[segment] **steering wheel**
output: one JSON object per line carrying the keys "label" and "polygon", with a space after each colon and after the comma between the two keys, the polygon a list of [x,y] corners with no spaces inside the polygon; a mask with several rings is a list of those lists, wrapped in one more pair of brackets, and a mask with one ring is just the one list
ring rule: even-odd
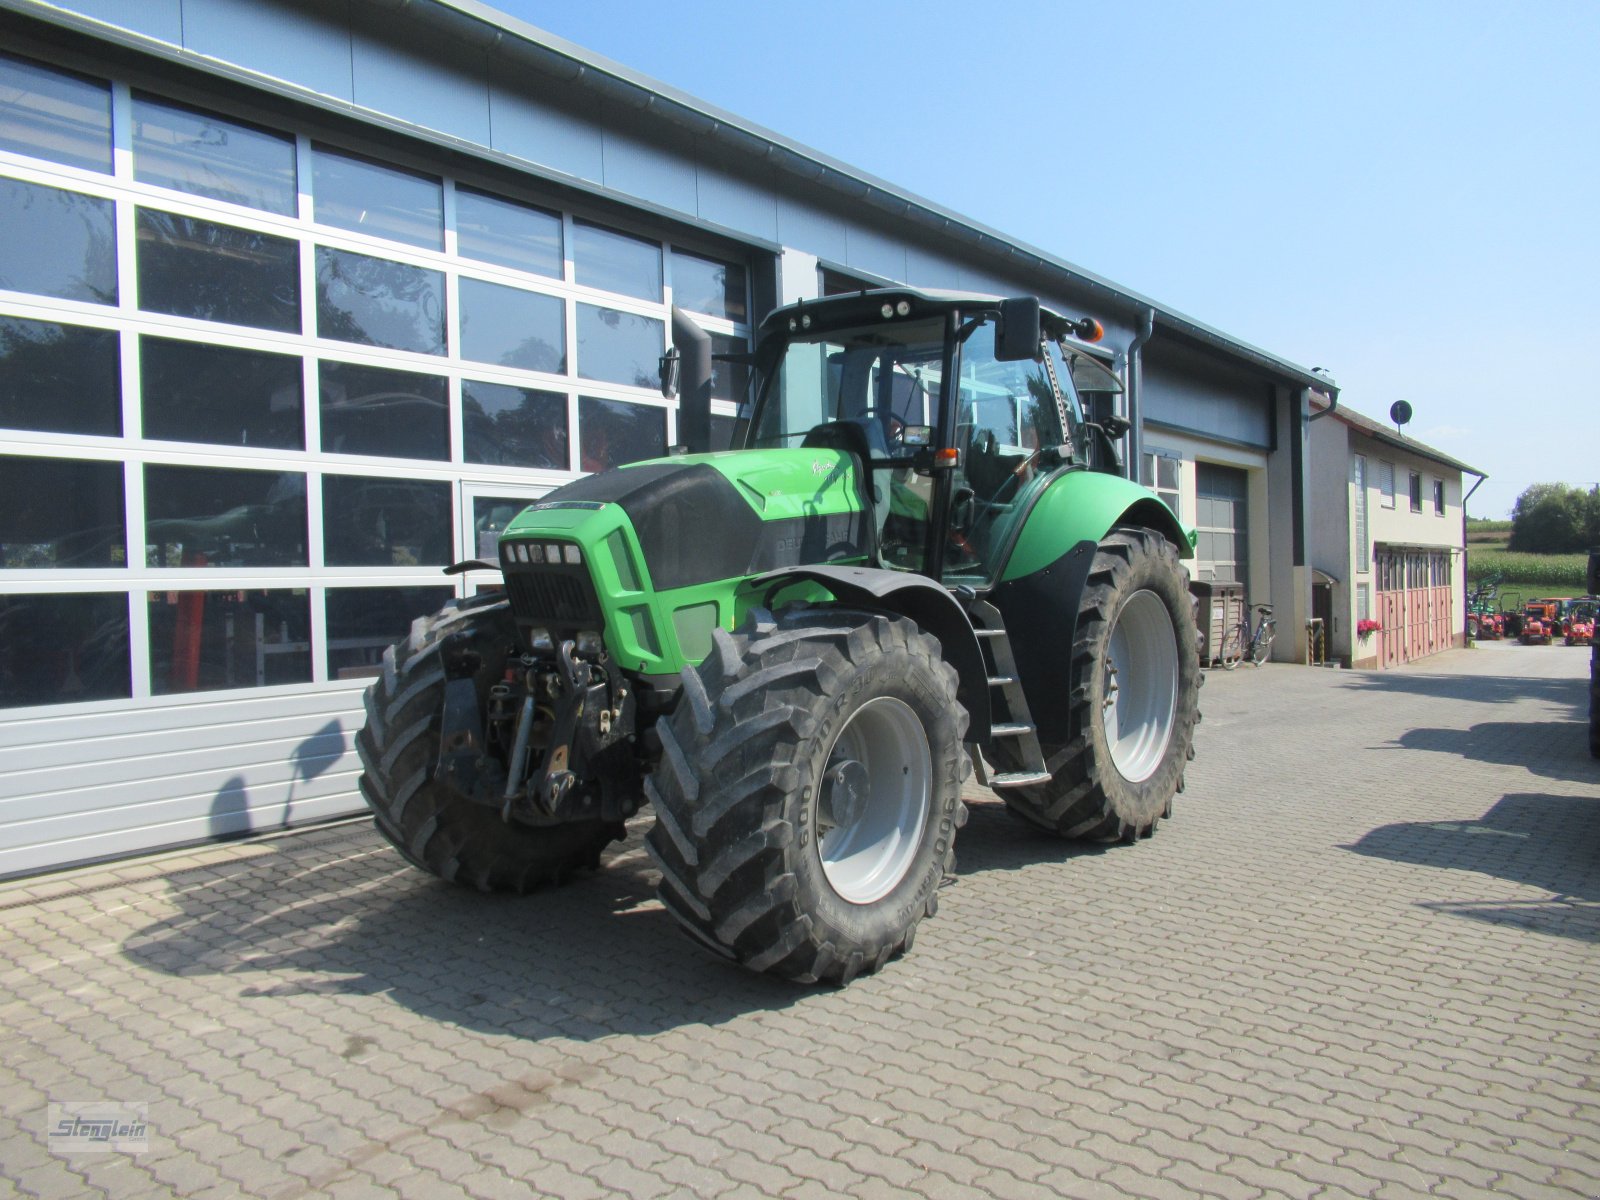
{"label": "steering wheel", "polygon": [[902,439],[905,422],[890,408],[878,405],[868,405],[860,411],[860,417],[875,417],[883,427],[887,444],[897,444]]}

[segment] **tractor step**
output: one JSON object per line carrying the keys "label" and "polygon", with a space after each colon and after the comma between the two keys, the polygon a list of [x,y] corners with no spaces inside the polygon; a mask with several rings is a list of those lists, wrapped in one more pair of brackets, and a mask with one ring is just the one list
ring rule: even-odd
{"label": "tractor step", "polygon": [[1013,772],[989,776],[989,786],[994,789],[1025,786],[1047,783],[1053,778],[1048,772]]}
{"label": "tractor step", "polygon": [[1004,736],[1009,737],[1035,734],[1036,730],[1032,724],[1020,723],[993,723],[991,727],[991,735],[998,737]]}
{"label": "tractor step", "polygon": [[1019,741],[1017,757],[1022,769],[990,776],[989,786],[996,788],[1024,786],[1048,782],[1052,777],[1046,765],[1033,720],[1020,681],[1020,674],[1001,613],[987,600],[968,595],[963,597],[976,634],[981,639],[987,661],[987,683],[996,699],[995,717],[990,726],[991,739],[1014,738]]}

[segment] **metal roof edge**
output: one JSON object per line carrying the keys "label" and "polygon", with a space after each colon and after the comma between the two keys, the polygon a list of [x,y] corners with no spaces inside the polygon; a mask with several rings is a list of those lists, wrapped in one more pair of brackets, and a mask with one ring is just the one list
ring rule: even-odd
{"label": "metal roof edge", "polygon": [[[1389,430],[1374,419],[1349,408],[1348,404],[1342,401],[1331,414],[1336,420],[1374,440],[1456,469],[1483,479],[1489,478],[1486,473],[1432,447]],[[1319,404],[1319,408],[1327,407]]]}

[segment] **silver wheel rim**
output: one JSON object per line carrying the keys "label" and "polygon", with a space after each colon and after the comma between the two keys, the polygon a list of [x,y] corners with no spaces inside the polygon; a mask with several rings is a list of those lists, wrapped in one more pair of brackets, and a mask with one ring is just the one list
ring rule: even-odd
{"label": "silver wheel rim", "polygon": [[859,707],[837,736],[829,752],[817,795],[818,853],[827,882],[842,899],[857,905],[871,904],[889,894],[907,875],[923,837],[931,797],[932,757],[923,723],[908,705],[894,697],[878,697]]}
{"label": "silver wheel rim", "polygon": [[1136,783],[1149,778],[1161,764],[1171,739],[1178,693],[1178,652],[1174,624],[1165,604],[1156,593],[1143,589],[1130,596],[1118,611],[1108,644],[1103,695],[1103,724],[1113,763],[1124,779]]}

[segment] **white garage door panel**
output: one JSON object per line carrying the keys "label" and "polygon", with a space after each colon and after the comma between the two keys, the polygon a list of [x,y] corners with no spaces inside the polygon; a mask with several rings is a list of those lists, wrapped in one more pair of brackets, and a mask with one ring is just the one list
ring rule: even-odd
{"label": "white garage door panel", "polygon": [[[66,827],[56,821],[36,832],[54,837],[0,848],[0,879],[147,851],[202,842],[222,836],[234,836],[252,831],[268,831],[281,827],[281,804],[275,812],[270,809],[229,817],[210,815],[178,815],[167,824],[149,824],[132,831],[121,825],[103,832],[83,832],[77,818]],[[290,825],[309,824],[350,814],[352,791],[294,801]],[[142,805],[135,812],[150,816]]]}
{"label": "white garage door panel", "polygon": [[360,691],[347,688],[308,693],[237,697],[205,703],[152,701],[136,710],[47,716],[0,726],[0,751],[14,768],[0,776],[0,877],[192,842],[360,812],[364,807],[355,786],[360,767],[352,743],[364,720]]}

